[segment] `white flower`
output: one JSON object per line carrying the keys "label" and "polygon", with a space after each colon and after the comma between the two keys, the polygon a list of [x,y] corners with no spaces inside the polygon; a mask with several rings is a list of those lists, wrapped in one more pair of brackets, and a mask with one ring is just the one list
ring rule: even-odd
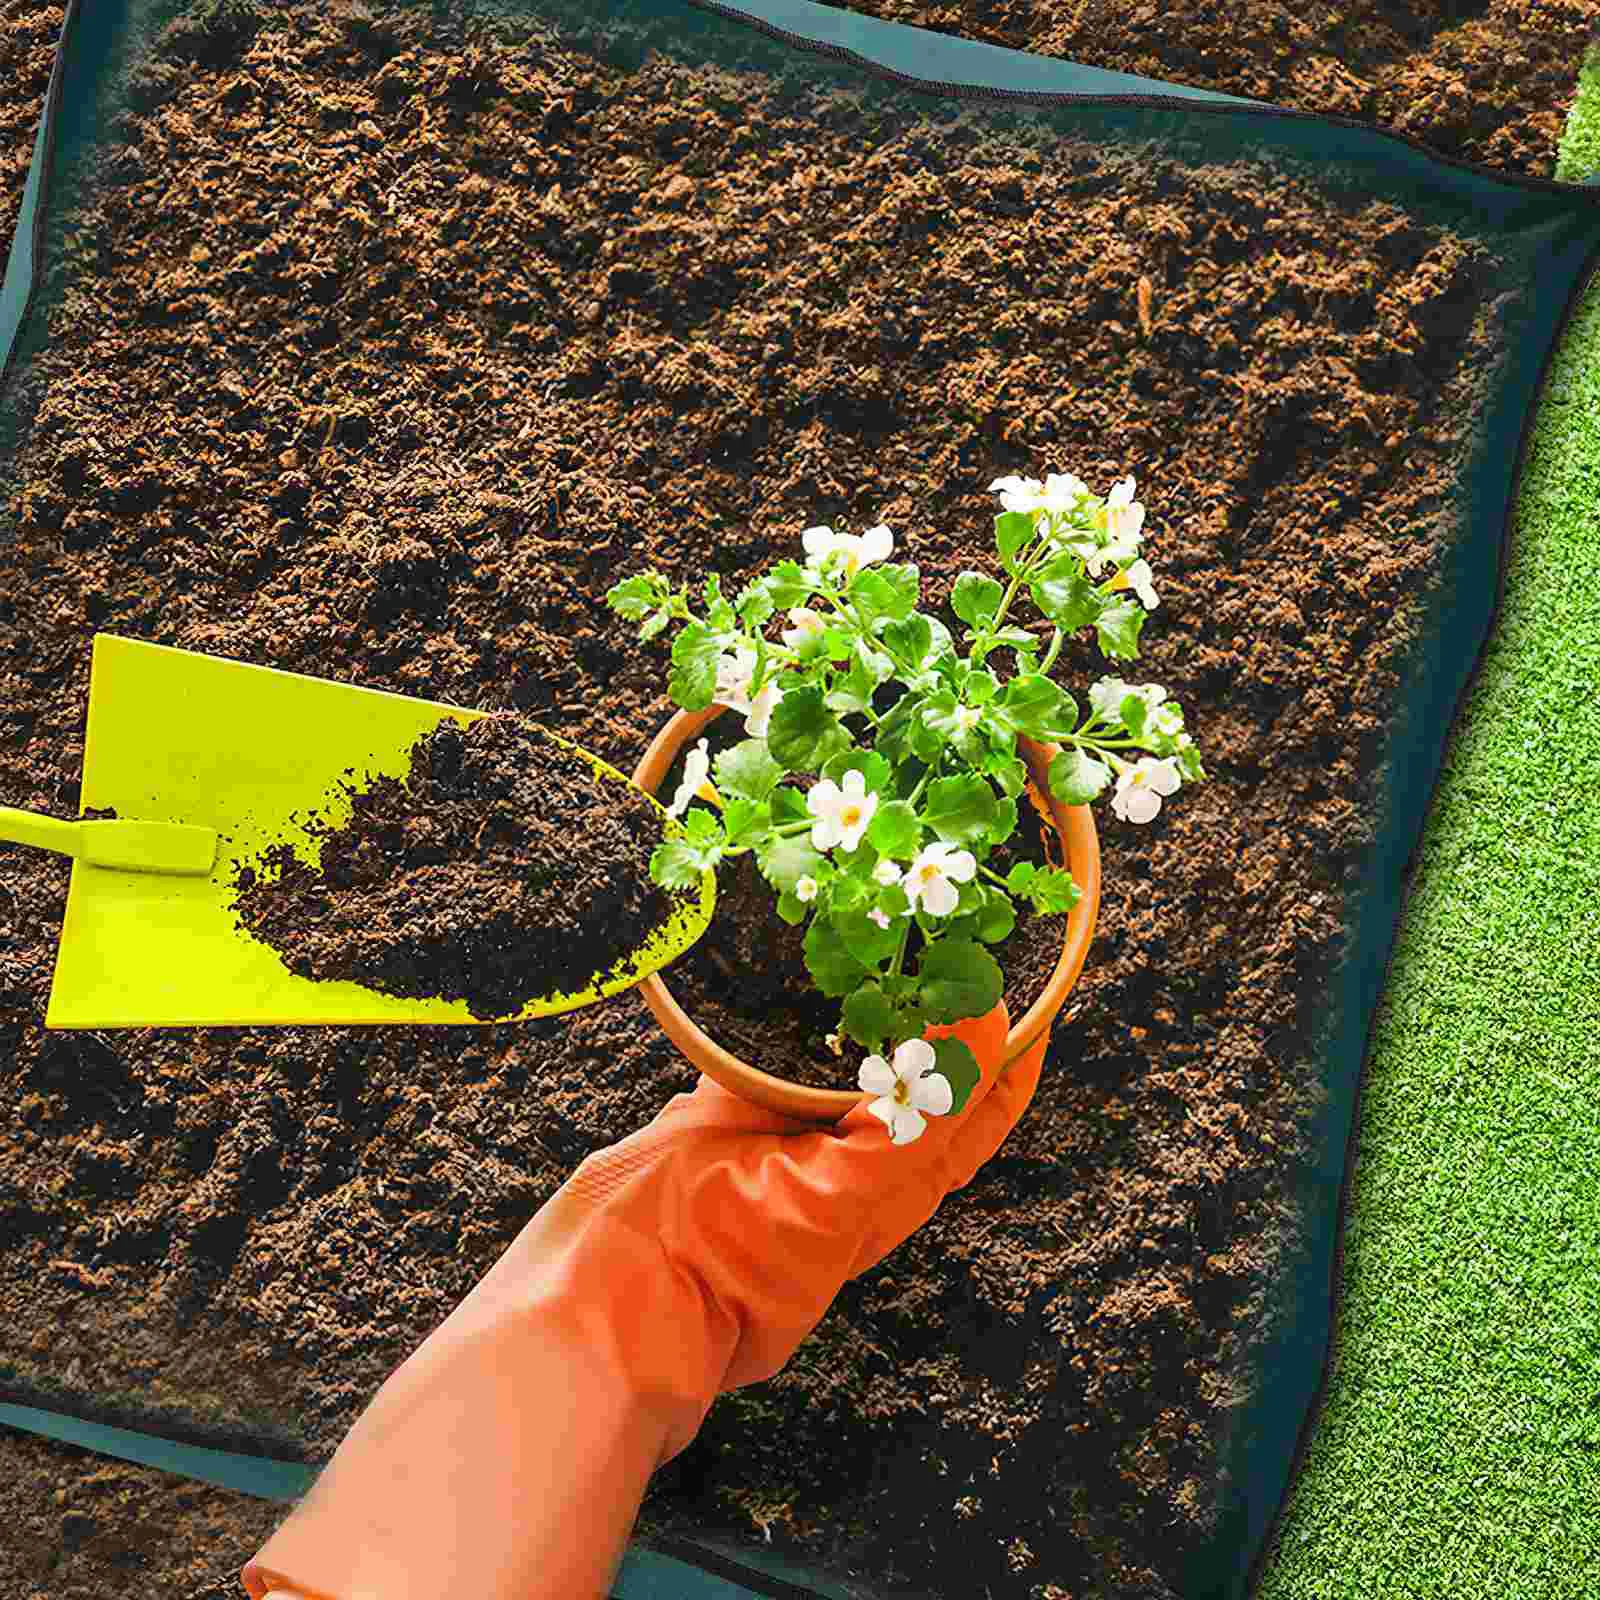
{"label": "white flower", "polygon": [[899,882],[901,877],[901,869],[891,860],[886,858],[879,861],[873,872],[874,879],[881,885],[888,886]]}
{"label": "white flower", "polygon": [[813,609],[803,608],[791,608],[787,614],[792,627],[781,632],[781,639],[784,645],[791,649],[797,649],[810,638],[821,633],[826,624],[826,619]]}
{"label": "white flower", "polygon": [[715,698],[718,703],[745,714],[745,731],[754,738],[765,738],[772,711],[784,696],[774,676],[770,675],[758,696],[751,702],[749,691],[754,680],[756,651],[741,645],[731,654],[724,653],[718,660]]}
{"label": "white flower", "polygon": [[819,888],[818,882],[813,876],[803,875],[797,881],[795,889],[796,897],[803,902],[809,902],[815,899]]}
{"label": "white flower", "polygon": [[[1132,560],[1138,553],[1139,546],[1137,540],[1101,543],[1092,536],[1066,541],[1066,548],[1075,551],[1085,562],[1089,577],[1097,579],[1107,564],[1116,565]],[[1115,577],[1110,586],[1113,590],[1121,586]]]}
{"label": "white flower", "polygon": [[930,1041],[920,1038],[903,1041],[895,1050],[892,1067],[881,1055],[869,1055],[861,1064],[858,1082],[862,1090],[880,1096],[868,1104],[868,1110],[888,1126],[892,1143],[899,1145],[915,1141],[925,1131],[925,1115],[946,1115],[954,1101],[949,1079],[930,1071],[936,1061],[936,1053]]}
{"label": "white flower", "polygon": [[962,732],[971,732],[981,720],[982,714],[981,709],[977,707],[958,706],[954,714],[958,729]]}
{"label": "white flower", "polygon": [[811,835],[812,847],[822,852],[839,845],[848,852],[856,849],[877,808],[878,795],[866,793],[864,774],[858,768],[845,772],[843,789],[829,779],[822,779],[811,788],[806,797],[807,808],[816,819]]}
{"label": "white flower", "polygon": [[882,929],[887,930],[890,925],[890,920],[887,914],[878,908],[867,913],[869,918],[878,924]]}
{"label": "white flower", "polygon": [[[1167,692],[1163,686],[1156,684],[1132,685],[1117,677],[1107,676],[1090,687],[1089,694],[1091,705],[1098,714],[1112,721],[1120,720],[1122,700],[1134,693],[1144,700],[1149,714],[1159,718],[1158,708],[1167,700]],[[1176,707],[1167,707],[1168,713],[1176,713]]]}
{"label": "white flower", "polygon": [[846,559],[843,564],[844,583],[848,584],[861,567],[884,560],[891,554],[893,547],[892,535],[887,525],[880,525],[859,536],[839,533],[824,525],[805,530],[802,541],[808,556],[807,564],[817,569],[825,568],[836,551],[844,551]]}
{"label": "white flower", "polygon": [[940,841],[926,846],[913,860],[901,883],[910,903],[906,915],[914,912],[920,899],[924,910],[931,916],[946,916],[955,908],[959,897],[955,885],[969,881],[975,876],[977,864],[972,852],[954,849],[950,844]]}
{"label": "white flower", "polygon": [[1169,736],[1178,735],[1183,732],[1183,714],[1177,706],[1168,704],[1159,706],[1149,720],[1149,726],[1156,734]]}
{"label": "white flower", "polygon": [[669,816],[680,817],[707,781],[710,768],[707,738],[703,737],[686,755],[683,779],[677,789],[672,804],[666,808]]}
{"label": "white flower", "polygon": [[1160,601],[1152,583],[1153,571],[1147,561],[1140,559],[1135,561],[1110,582],[1108,588],[1111,592],[1132,587],[1147,611],[1155,609]]}
{"label": "white flower", "polygon": [[1106,499],[1105,524],[1107,533],[1119,544],[1137,544],[1140,538],[1145,514],[1144,505],[1133,500],[1135,480],[1130,474],[1114,486]]}
{"label": "white flower", "polygon": [[1067,514],[1089,493],[1087,485],[1071,474],[1050,474],[1043,485],[1037,480],[1013,476],[997,479],[991,483],[990,492],[1001,492],[1001,504],[1007,512],[1027,514],[1042,510],[1052,517]]}
{"label": "white flower", "polygon": [[1133,764],[1121,763],[1112,805],[1114,814],[1123,820],[1142,824],[1153,820],[1160,810],[1162,797],[1175,793],[1181,785],[1175,758],[1146,757]]}

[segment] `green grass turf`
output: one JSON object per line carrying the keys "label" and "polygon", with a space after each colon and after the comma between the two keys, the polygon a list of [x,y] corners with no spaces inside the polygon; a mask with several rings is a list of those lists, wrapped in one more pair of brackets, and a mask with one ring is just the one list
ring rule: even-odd
{"label": "green grass turf", "polygon": [[[1593,1600],[1600,1595],[1600,279],[1566,332],[1549,377],[1522,479],[1502,611],[1470,698],[1453,732],[1372,1042],[1345,1242],[1343,1306],[1326,1406],[1263,1573],[1257,1600]],[[1590,49],[1554,175],[1575,182],[1600,170],[1600,48]]]}

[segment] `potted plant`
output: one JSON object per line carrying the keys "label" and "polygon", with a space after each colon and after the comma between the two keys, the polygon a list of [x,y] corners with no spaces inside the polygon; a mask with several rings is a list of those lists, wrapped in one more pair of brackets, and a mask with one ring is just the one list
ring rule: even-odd
{"label": "potted plant", "polygon": [[[866,1096],[897,1144],[919,1136],[925,1116],[960,1111],[980,1076],[975,1058],[960,1039],[924,1040],[925,1027],[985,1015],[1001,1000],[1004,974],[994,954],[1015,925],[1014,894],[1041,912],[1069,912],[1062,954],[1047,989],[1007,1037],[1007,1060],[1020,1056],[1053,1019],[1083,966],[1098,904],[1098,844],[1089,804],[1109,786],[1120,819],[1147,823],[1182,783],[1206,776],[1179,707],[1162,688],[1105,676],[1090,688],[1087,714],[1049,676],[1066,635],[1092,625],[1104,656],[1132,660],[1146,615],[1158,605],[1149,564],[1140,557],[1144,511],[1127,476],[1102,500],[1071,474],[1044,481],[1009,477],[993,482],[1004,508],[993,525],[1004,582],[981,571],[962,571],[949,596],[968,654],[938,617],[921,610],[918,568],[888,563],[894,540],[886,525],[852,536],[821,525],[803,532],[804,563],[786,559],[728,601],[715,574],[704,582],[704,617],[654,569],[619,581],[605,598],[649,640],[676,620],[668,694],[680,709],[642,757],[633,780],[653,794],[689,741],[683,780],[669,809],[685,826],[651,855],[651,876],[665,888],[683,887],[723,859],[752,852],[787,924],[806,923],[805,964],[815,986],[840,1002],[840,1032],[868,1049],[857,1093],[790,1084],[722,1050],[677,1007],[659,974],[639,985],[646,1003],[687,1058],[730,1090],[787,1115],[833,1122]],[[1004,879],[983,864],[1015,827],[1024,790],[1060,834],[1066,868],[1018,863]],[[711,758],[701,730],[728,710],[742,716],[747,739]],[[1007,617],[1022,589],[1055,628],[1041,660],[1039,638]],[[984,664],[996,651],[1014,652],[1015,672],[1004,681]],[[788,774],[814,775],[806,794],[779,782]],[[791,626],[767,637],[780,611]]]}

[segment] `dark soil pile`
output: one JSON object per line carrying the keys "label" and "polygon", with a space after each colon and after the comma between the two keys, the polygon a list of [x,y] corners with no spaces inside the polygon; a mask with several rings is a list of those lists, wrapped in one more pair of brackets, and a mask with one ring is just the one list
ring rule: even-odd
{"label": "dark soil pile", "polygon": [[[662,980],[675,1000],[712,1040],[737,1056],[783,1079],[822,1088],[856,1090],[865,1049],[839,1031],[842,1000],[825,996],[815,986],[805,965],[804,940],[812,918],[791,927],[776,914],[778,892],[761,874],[752,854],[718,864],[716,905],[710,926],[689,950],[661,972]],[[1066,914],[1039,915],[1024,896],[1015,895],[1016,926],[1003,942],[987,947],[1003,967],[1005,1002],[1014,1025],[1043,991],[1059,959],[1068,919]],[[983,863],[1002,877],[1018,862],[1065,867],[1059,834],[1043,824],[1025,791],[1018,799],[1018,822],[1011,836],[989,852]],[[723,721],[735,724],[732,736],[707,738],[711,757],[743,739],[742,720],[726,714],[712,727],[721,733]],[[919,928],[912,926],[902,970],[912,972],[926,942]],[[670,796],[680,781],[686,752],[679,753],[660,790]],[[814,775],[783,780],[806,793],[817,780]],[[840,1036],[837,1051],[827,1043],[830,1033]]]}
{"label": "dark soil pile", "polygon": [[[1057,1600],[1115,1572],[1118,1594],[1162,1595],[1184,1552],[1206,1538],[1231,1408],[1247,1395],[1304,1172],[1306,1115],[1322,1098],[1309,1044],[1372,813],[1370,784],[1416,602],[1452,536],[1451,495],[1475,397],[1496,376],[1496,337],[1477,308],[1497,265],[1474,240],[1249,160],[1201,167],[1070,139],[1039,153],[990,135],[971,104],[908,99],[903,137],[800,81],[782,104],[730,74],[686,74],[663,54],[629,68],[566,49],[473,42],[442,15],[372,25],[300,4],[204,53],[179,40],[106,158],[77,230],[49,343],[6,397],[24,436],[0,505],[0,801],[75,813],[93,629],[535,717],[627,772],[670,711],[661,662],[602,601],[618,574],[650,563],[675,582],[717,571],[731,589],[796,550],[802,528],[890,525],[938,610],[960,570],[991,558],[994,477],[1073,470],[1099,492],[1135,473],[1162,602],[1129,675],[1172,691],[1213,775],[1134,828],[1099,808],[1105,881],[1099,930],[1030,1109],[1000,1155],[888,1261],[851,1284],[780,1376],[718,1400],[696,1442],[656,1477],[639,1530],[758,1529],[812,1561],[847,1539],[858,1570],[937,1594]],[[459,1302],[584,1155],[641,1125],[695,1079],[636,996],[526,1025],[45,1033],[42,1022],[69,874],[60,857],[0,850],[0,1345],[8,1395],[271,1454],[322,1461],[387,1374]],[[1279,46],[1205,5],[1163,19],[1165,37],[1270,70]],[[1503,121],[1546,171],[1579,56],[1566,41],[1560,97],[1531,86]],[[1034,10],[1001,41],[1082,54],[1062,6]],[[1090,642],[1071,641],[1056,676],[1076,694],[1105,668]],[[219,1567],[258,1535],[259,1507],[245,1502]],[[1422,97],[1414,125],[1454,138],[1449,111]],[[958,10],[898,15],[976,33]],[[1153,284],[1149,333],[1134,312],[1143,277]]]}
{"label": "dark soil pile", "polygon": [[321,840],[320,864],[305,863],[287,842],[269,848],[260,871],[245,863],[234,876],[239,924],[274,949],[291,972],[318,981],[348,980],[399,997],[466,1001],[473,1017],[486,1021],[517,1015],[533,998],[582,992],[593,984],[638,974],[644,939],[697,897],[662,890],[649,876],[649,858],[664,836],[661,814],[636,788],[599,779],[591,765],[519,717],[490,714],[463,727],[451,718],[415,743],[405,778],[382,777],[352,794],[352,814],[336,828],[314,817],[305,830]]}

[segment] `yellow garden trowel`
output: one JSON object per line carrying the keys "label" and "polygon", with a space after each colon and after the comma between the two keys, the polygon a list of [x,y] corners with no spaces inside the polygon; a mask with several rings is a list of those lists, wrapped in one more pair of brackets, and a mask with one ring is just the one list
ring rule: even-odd
{"label": "yellow garden trowel", "polygon": [[[48,1029],[81,1028],[448,1023],[484,1025],[462,1001],[400,999],[351,982],[314,981],[289,972],[273,950],[237,927],[232,907],[234,867],[285,840],[311,865],[320,858],[320,840],[303,825],[314,817],[335,828],[350,817],[349,787],[383,776],[405,778],[411,746],[449,716],[466,726],[486,713],[107,634],[96,634],[93,651],[80,802],[83,811],[114,809],[115,818],[63,820],[0,807],[0,840],[40,846],[75,858],[46,1018]],[[674,896],[675,912],[666,925],[638,930],[639,966],[574,994],[540,995],[509,1021],[550,1015],[592,1004],[633,986],[686,951],[708,927],[714,902],[714,871],[705,872],[698,892]],[[599,780],[637,786],[598,757],[558,738],[592,764]],[[651,795],[667,837],[682,827]]]}

